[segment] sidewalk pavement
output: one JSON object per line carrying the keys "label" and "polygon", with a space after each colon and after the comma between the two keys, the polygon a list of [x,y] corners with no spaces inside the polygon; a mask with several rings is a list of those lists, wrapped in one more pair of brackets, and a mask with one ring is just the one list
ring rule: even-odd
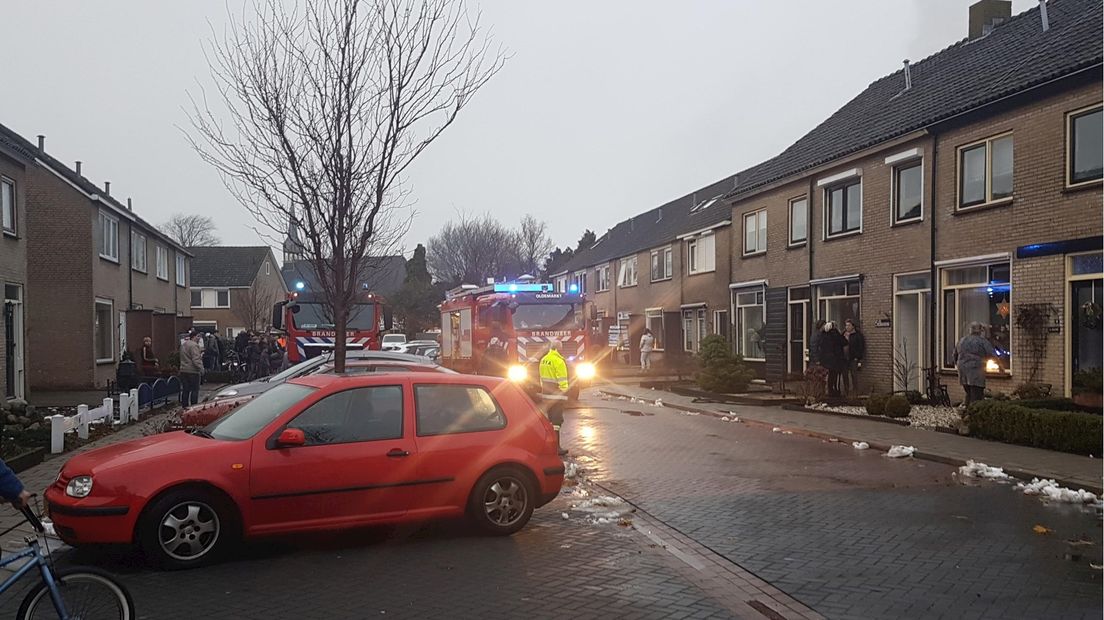
{"label": "sidewalk pavement", "polygon": [[872,448],[885,451],[892,445],[914,446],[916,450],[915,457],[960,466],[971,460],[1003,468],[1010,475],[1027,480],[1037,477],[1055,480],[1063,486],[1088,490],[1098,494],[1102,493],[1102,461],[1098,459],[1029,447],[1001,443],[852,417],[824,415],[809,412],[785,410],[780,407],[747,406],[712,403],[695,403],[692,398],[661,390],[647,389],[635,385],[609,384],[597,388],[611,396],[633,397],[649,401],[661,400],[666,407],[712,415],[735,415],[745,422],[770,426],[821,438],[835,438],[841,441],[866,441]]}

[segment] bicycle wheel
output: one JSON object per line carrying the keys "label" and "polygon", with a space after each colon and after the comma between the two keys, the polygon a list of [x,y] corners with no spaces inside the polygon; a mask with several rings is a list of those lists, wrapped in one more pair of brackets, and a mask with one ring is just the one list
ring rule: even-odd
{"label": "bicycle wheel", "polygon": [[[54,576],[60,596],[70,618],[85,620],[133,620],[135,616],[134,604],[127,589],[108,573],[90,568],[77,568],[54,572]],[[45,582],[39,582],[24,598],[17,615],[19,620],[57,620],[59,616]]]}

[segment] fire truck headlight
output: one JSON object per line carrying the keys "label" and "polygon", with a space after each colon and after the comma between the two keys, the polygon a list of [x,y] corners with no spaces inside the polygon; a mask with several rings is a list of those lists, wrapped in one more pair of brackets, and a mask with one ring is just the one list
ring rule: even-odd
{"label": "fire truck headlight", "polygon": [[587,362],[582,362],[575,367],[575,377],[584,381],[593,379],[596,375],[596,370],[594,364]]}
{"label": "fire truck headlight", "polygon": [[515,365],[517,364],[509,366],[507,373],[508,380],[519,383],[524,382],[528,379],[528,372],[526,367],[522,365]]}

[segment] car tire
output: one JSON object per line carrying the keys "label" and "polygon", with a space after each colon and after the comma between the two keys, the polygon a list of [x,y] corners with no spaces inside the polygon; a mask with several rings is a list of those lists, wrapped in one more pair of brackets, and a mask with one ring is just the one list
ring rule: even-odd
{"label": "car tire", "polygon": [[171,491],[155,500],[145,512],[139,523],[138,542],[149,559],[161,567],[174,570],[187,569],[206,565],[220,558],[233,543],[236,536],[235,513],[224,499],[213,493],[200,489],[186,488]]}
{"label": "car tire", "polygon": [[469,515],[476,527],[485,533],[498,536],[506,536],[514,534],[525,526],[529,520],[538,501],[536,487],[528,473],[516,467],[497,467],[484,474],[475,485],[469,499]]}

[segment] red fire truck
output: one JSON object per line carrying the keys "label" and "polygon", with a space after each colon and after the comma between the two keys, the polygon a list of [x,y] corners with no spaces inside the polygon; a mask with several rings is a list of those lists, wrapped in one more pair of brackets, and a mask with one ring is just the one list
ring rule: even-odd
{"label": "red fire truck", "polygon": [[[287,299],[274,305],[272,313],[273,328],[286,334],[288,360],[292,365],[333,349],[336,336],[335,327],[320,295],[307,292],[288,293]],[[380,349],[380,335],[383,330],[390,329],[390,319],[380,299],[371,293],[360,293],[357,298],[346,327],[346,350]]]}
{"label": "red fire truck", "polygon": [[463,285],[448,292],[441,306],[441,364],[458,372],[505,376],[532,389],[539,389],[539,363],[552,339],[560,341],[560,350],[567,362],[572,397],[576,396],[580,385],[594,378],[595,368],[587,353],[587,326],[584,314],[584,297],[576,291],[556,292],[551,283],[507,282],[483,286]]}

